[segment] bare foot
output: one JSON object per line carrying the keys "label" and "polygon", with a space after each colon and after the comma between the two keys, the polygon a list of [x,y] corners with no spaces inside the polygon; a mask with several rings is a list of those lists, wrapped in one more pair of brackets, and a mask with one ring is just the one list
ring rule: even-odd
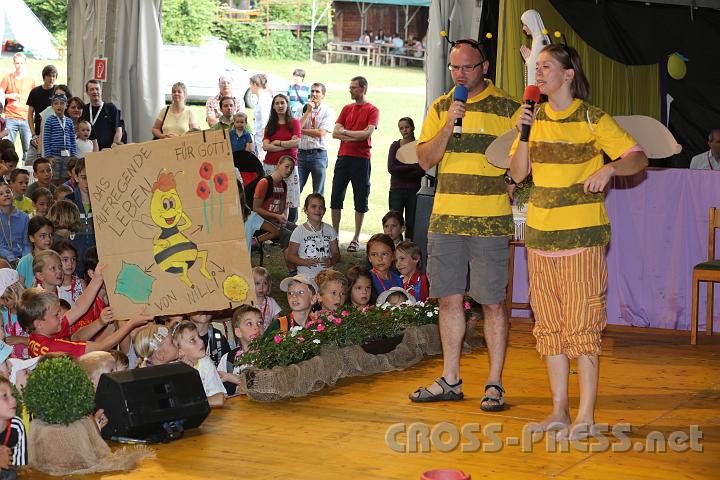
{"label": "bare foot", "polygon": [[554,412],[541,422],[533,424],[530,428],[532,432],[537,432],[561,431],[567,429],[570,424],[571,420],[567,412]]}
{"label": "bare foot", "polygon": [[602,434],[594,422],[587,422],[576,420],[574,423],[568,426],[560,432],[558,432],[558,440],[583,441]]}

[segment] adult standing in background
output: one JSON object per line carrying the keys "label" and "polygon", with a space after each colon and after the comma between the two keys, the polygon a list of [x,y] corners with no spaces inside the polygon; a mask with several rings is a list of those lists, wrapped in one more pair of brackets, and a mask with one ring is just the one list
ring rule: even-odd
{"label": "adult standing in background", "polygon": [[51,99],[55,93],[55,84],[58,74],[56,67],[52,65],[48,65],[43,68],[42,72],[43,84],[36,87],[31,90],[28,96],[26,104],[28,109],[27,120],[31,130],[32,137],[30,143],[27,163],[32,163],[41,150],[38,144],[41,131],[41,112],[51,106]]}
{"label": "adult standing in background", "polygon": [[387,167],[388,171],[391,175],[388,202],[389,210],[399,212],[403,217],[406,227],[406,240],[414,239],[414,226],[417,196],[421,180],[426,172],[417,164],[406,164],[399,161],[396,156],[400,147],[415,140],[415,128],[413,120],[408,117],[403,117],[398,122],[398,127],[402,138],[391,144],[388,154]]}
{"label": "adult standing in background", "polygon": [[86,93],[90,99],[90,103],[86,104],[82,114],[82,118],[90,122],[92,129],[91,140],[96,139],[100,150],[122,144],[122,126],[120,110],[111,102],[104,102],[102,98],[102,88],[101,83],[97,80],[91,79],[86,82],[85,87]]}
{"label": "adult standing in background", "polygon": [[[490,67],[483,45],[474,40],[466,39],[454,42],[449,55],[449,67],[454,84],[467,87],[467,102],[454,100],[454,90],[437,98],[429,108],[417,146],[418,159],[421,167],[426,170],[438,165],[437,186],[428,232],[428,275],[430,282],[430,297],[439,298],[440,318],[439,322],[443,352],[443,374],[427,387],[421,387],[409,396],[412,402],[463,400],[460,360],[466,325],[463,298],[466,291],[483,307],[485,336],[488,351],[489,369],[480,408],[486,411],[499,411],[505,408],[502,375],[507,344],[508,320],[504,305],[508,277],[509,241],[514,232],[512,213],[504,179],[505,171],[489,163],[484,153],[487,146],[496,138],[514,127],[513,116],[520,104],[484,77]],[[460,137],[453,136],[453,126],[457,118],[463,118],[463,131]]]}
{"label": "adult standing in background", "polygon": [[720,128],[717,128],[710,131],[708,138],[708,142],[709,150],[693,157],[690,164],[690,169],[696,169],[720,171]]}
{"label": "adult standing in background", "polygon": [[206,103],[206,120],[209,127],[215,126],[219,121],[221,115],[220,100],[224,97],[229,97],[233,98],[235,107],[233,113],[244,112],[244,102],[234,97],[232,89],[233,81],[231,77],[224,76],[220,76],[218,81],[219,93],[215,96],[208,99]]}
{"label": "adult standing in background", "polygon": [[300,118],[303,113],[303,108],[308,102],[310,95],[310,87],[304,84],[304,79],[306,74],[303,69],[295,69],[292,74],[293,78],[293,83],[288,86],[287,93],[290,103],[291,112],[294,118]]}
{"label": "adult standing in background", "polygon": [[326,92],[326,86],[321,83],[313,83],[310,88],[310,98],[304,113],[300,119],[302,130],[298,152],[298,163],[299,187],[301,192],[310,175],[312,175],[313,192],[323,195],[326,172],[328,161],[327,148],[325,137],[334,128],[335,115],[331,108],[322,103]]}
{"label": "adult standing in background", "polygon": [[152,128],[152,133],[154,137],[158,139],[175,137],[183,135],[190,130],[198,129],[198,124],[193,111],[185,103],[187,92],[185,84],[181,82],[177,82],[172,87],[172,103],[160,110]]}
{"label": "adult standing in background", "polygon": [[15,68],[14,72],[7,75],[0,81],[0,99],[4,93],[5,101],[5,108],[6,128],[8,132],[8,139],[14,143],[18,133],[20,134],[23,153],[23,164],[26,160],[32,135],[28,119],[28,109],[26,102],[30,93],[36,86],[35,81],[26,75],[25,65],[26,63],[26,56],[22,53],[15,53],[13,57],[13,63]]}
{"label": "adult standing in background", "polygon": [[[266,153],[263,165],[266,175],[271,175],[277,167],[279,160],[284,156],[293,157],[295,167],[298,160],[297,151],[302,133],[299,120],[292,117],[289,108],[289,102],[285,94],[277,94],[272,101],[273,106],[266,127],[262,145]],[[299,178],[297,168],[293,168],[290,177],[286,178],[287,188],[287,205],[289,209],[288,222],[296,223],[300,201]]]}
{"label": "adult standing in background", "polygon": [[359,237],[365,213],[368,211],[368,199],[370,191],[371,157],[371,136],[377,127],[379,120],[379,110],[365,99],[368,83],[364,77],[358,76],[351,80],[349,88],[351,98],[354,102],[344,106],[336,121],[332,137],[341,141],[337,161],[335,165],[331,197],[331,211],[333,227],[339,235],[340,219],[348,183],[352,183],[355,211],[355,229],[353,238],[348,247],[348,252],[356,252],[359,247]]}
{"label": "adult standing in background", "polygon": [[253,143],[255,151],[255,155],[262,160],[261,156],[264,152],[262,149],[264,130],[268,121],[272,107],[273,96],[271,91],[267,86],[267,76],[264,74],[256,74],[249,78],[251,93],[256,96],[256,101],[254,109],[254,117],[252,133],[253,135]]}

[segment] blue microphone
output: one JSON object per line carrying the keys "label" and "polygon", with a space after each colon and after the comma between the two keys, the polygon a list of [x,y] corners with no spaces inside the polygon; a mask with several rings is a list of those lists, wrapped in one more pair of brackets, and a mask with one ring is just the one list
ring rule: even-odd
{"label": "blue microphone", "polygon": [[[468,92],[467,88],[463,85],[458,85],[455,87],[453,99],[455,101],[460,101],[464,103],[467,101]],[[455,120],[453,129],[453,133],[454,137],[459,138],[462,133],[462,126],[463,118],[461,117]]]}

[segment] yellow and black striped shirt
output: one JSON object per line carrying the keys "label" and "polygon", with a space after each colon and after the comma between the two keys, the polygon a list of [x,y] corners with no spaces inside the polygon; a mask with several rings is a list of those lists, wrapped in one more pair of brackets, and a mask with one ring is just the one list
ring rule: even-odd
{"label": "yellow and black striped shirt", "polygon": [[[531,132],[529,143],[529,155],[534,183],[529,200],[525,237],[526,247],[549,251],[606,245],[610,238],[610,226],[604,204],[604,193],[584,193],[583,186],[585,179],[604,166],[603,151],[614,161],[637,144],[636,140],[619,126],[611,116],[600,109],[576,98],[567,109],[555,113],[547,102],[540,105]],[[511,150],[512,155],[517,145],[517,139]]]}
{"label": "yellow and black striped shirt", "polygon": [[[489,163],[485,156],[486,149],[496,138],[514,127],[514,116],[520,104],[503,91],[493,85],[490,80],[486,80],[487,86],[481,93],[467,100],[465,116],[463,120],[463,135],[459,138],[451,137],[443,157],[438,165],[437,186],[429,229],[431,233],[483,236],[510,236],[513,232],[512,213],[503,176],[505,171]],[[417,144],[431,140],[444,126],[449,108],[453,101],[453,91],[435,100],[429,110]]]}

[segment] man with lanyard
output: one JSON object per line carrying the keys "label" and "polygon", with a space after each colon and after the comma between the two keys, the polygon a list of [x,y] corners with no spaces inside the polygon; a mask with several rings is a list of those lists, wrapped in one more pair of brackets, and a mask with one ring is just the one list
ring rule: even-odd
{"label": "man with lanyard", "polygon": [[92,128],[91,139],[96,139],[100,149],[109,148],[114,145],[122,145],[122,127],[120,110],[111,102],[104,102],[102,99],[102,90],[101,83],[97,80],[92,79],[87,81],[85,86],[86,92],[90,99],[90,103],[85,105],[82,115],[82,119],[88,120]]}
{"label": "man with lanyard", "polygon": [[23,53],[16,53],[13,57],[15,71],[5,76],[0,82],[0,99],[4,92],[5,102],[6,126],[8,133],[8,139],[14,143],[17,134],[20,134],[23,153],[23,163],[26,162],[30,141],[32,137],[30,127],[28,123],[28,111],[26,102],[31,91],[36,86],[34,80],[26,75],[25,67],[26,57]]}
{"label": "man with lanyard", "polygon": [[28,164],[34,161],[40,150],[38,147],[38,142],[41,131],[41,113],[47,108],[51,106],[51,100],[55,92],[55,84],[58,74],[56,67],[52,65],[48,65],[43,68],[42,72],[43,84],[38,86],[31,90],[28,96],[26,104],[28,108],[27,120],[31,130],[32,135],[27,160]]}
{"label": "man with lanyard", "polygon": [[[460,375],[460,357],[465,330],[464,295],[466,291],[483,306],[485,335],[489,357],[489,371],[480,408],[487,411],[504,410],[502,374],[507,342],[508,322],[504,304],[508,274],[508,241],[513,232],[512,212],[504,181],[504,170],[490,164],[484,154],[486,147],[498,136],[515,127],[513,117],[520,104],[484,77],[490,66],[481,43],[469,39],[452,42],[448,64],[454,83],[468,88],[467,103],[454,99],[454,90],[436,99],[428,111],[417,146],[419,164],[425,171],[437,165],[438,169],[436,193],[428,233],[428,275],[430,282],[430,297],[439,298],[440,310],[440,329],[444,360],[443,375],[427,387],[421,387],[409,396],[412,402],[463,400],[462,383]],[[458,137],[453,135],[454,121],[463,117],[462,134]],[[469,270],[469,289],[466,274]]]}
{"label": "man with lanyard", "polygon": [[322,104],[327,89],[323,83],[314,83],[310,89],[310,99],[300,120],[302,128],[302,134],[298,151],[298,170],[301,192],[312,173],[313,192],[324,194],[324,187],[328,158],[325,137],[327,133],[333,130],[334,124],[334,113],[330,107]]}
{"label": "man with lanyard", "polygon": [[306,85],[303,84],[305,76],[305,71],[302,69],[295,69],[293,72],[293,84],[288,86],[287,94],[289,99],[292,116],[299,119],[304,112],[304,107],[308,102],[310,94],[310,88]]}
{"label": "man with lanyard", "polygon": [[339,235],[339,231],[342,209],[348,183],[352,183],[355,211],[355,229],[353,238],[348,247],[348,252],[356,252],[359,247],[359,237],[365,213],[368,209],[368,199],[370,191],[371,157],[371,137],[378,125],[379,119],[379,110],[365,99],[368,86],[367,80],[360,75],[352,79],[349,87],[351,98],[354,102],[344,106],[336,121],[332,137],[341,141],[337,161],[335,165],[331,196],[331,213],[333,226]]}
{"label": "man with lanyard", "polygon": [[233,96],[232,85],[233,80],[229,77],[221,76],[218,81],[219,89],[218,95],[209,98],[206,103],[206,121],[209,127],[214,127],[220,120],[222,114],[220,102],[223,97],[229,97],[233,99],[234,107],[231,116],[237,113],[245,112],[243,106],[244,103]]}
{"label": "man with lanyard", "polygon": [[690,164],[690,169],[695,169],[720,171],[720,128],[716,128],[711,131],[708,138],[708,146],[711,148],[706,152],[701,153],[693,157]]}

